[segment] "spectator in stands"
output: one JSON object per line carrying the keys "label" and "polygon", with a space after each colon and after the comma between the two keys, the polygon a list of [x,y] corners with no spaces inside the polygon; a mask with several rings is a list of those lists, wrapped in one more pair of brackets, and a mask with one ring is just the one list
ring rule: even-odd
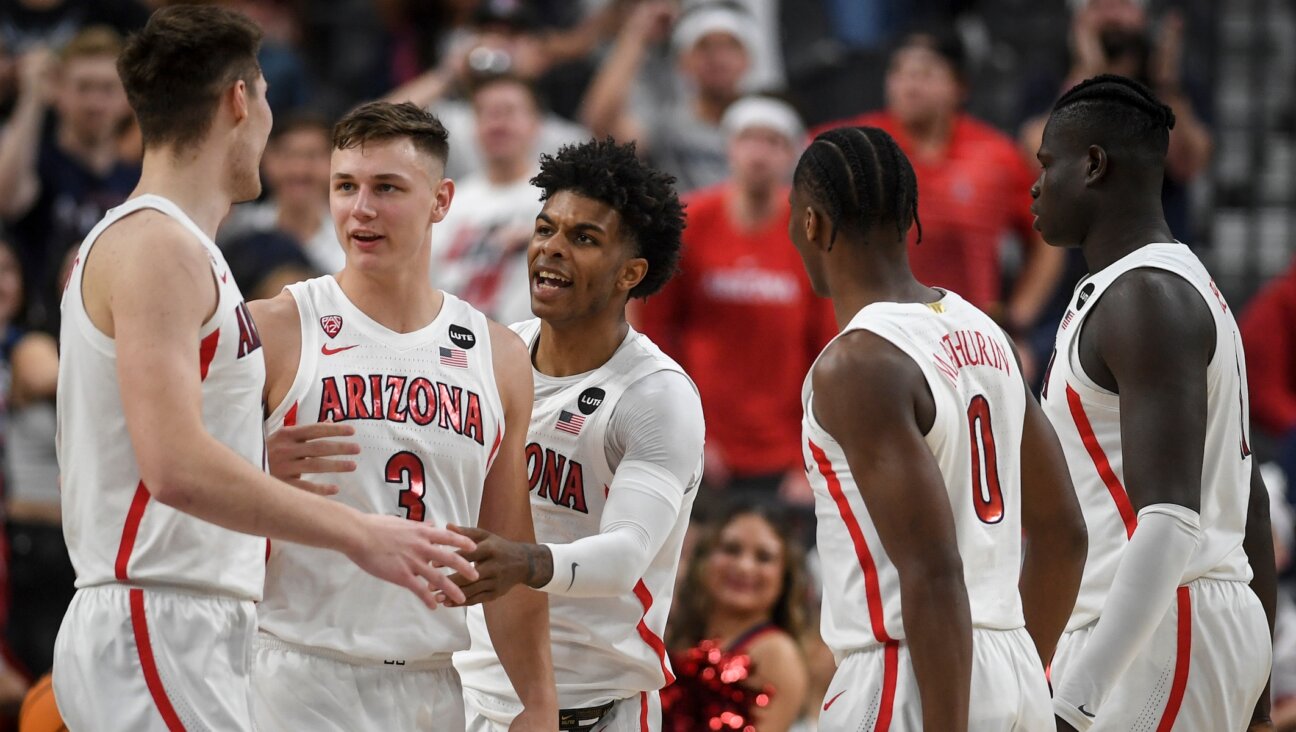
{"label": "spectator in stands", "polygon": [[148,19],[149,10],[136,0],[0,0],[0,42],[14,54],[20,55],[37,48],[59,50],[81,31],[92,26],[107,26],[123,36],[142,27]]}
{"label": "spectator in stands", "polygon": [[[1046,245],[1034,229],[1029,190],[1036,176],[1020,157],[1014,141],[961,111],[967,92],[962,41],[952,30],[940,29],[906,36],[892,55],[886,77],[886,109],[826,125],[820,130],[847,125],[879,127],[889,132],[912,162],[919,185],[919,226],[911,230],[909,257],[915,275],[925,284],[951,289],[994,318],[1015,337],[1026,335],[1053,294],[1063,265],[1062,252]],[[1004,235],[1012,233],[1021,242],[1024,262],[1010,291],[1006,291],[1002,266]]]}
{"label": "spectator in stands", "polygon": [[[23,333],[21,323],[23,319],[24,297],[20,264],[14,250],[7,242],[0,240],[0,451],[3,450],[3,426],[7,417],[10,398],[11,370],[10,359],[13,348]],[[15,655],[9,645],[9,615],[14,593],[9,580],[10,568],[9,531],[7,526],[4,537],[0,537],[0,627],[4,632],[0,639],[0,728],[13,713],[28,687],[28,672],[15,666]]]}
{"label": "spectator in stands", "polygon": [[269,195],[266,201],[241,204],[234,209],[219,233],[222,246],[251,233],[276,230],[290,236],[298,245],[314,269],[326,273],[336,273],[346,261],[329,211],[329,180],[332,149],[331,126],[321,117],[307,113],[295,113],[275,121],[262,161],[262,169]]}
{"label": "spectator in stands", "polygon": [[[4,433],[4,463],[6,479],[5,511],[8,519],[7,531],[10,544],[10,611],[7,635],[9,646],[31,675],[39,675],[51,670],[54,644],[64,614],[74,594],[76,577],[62,533],[59,487],[59,468],[55,452],[55,405],[59,360],[56,323],[50,323],[51,329],[10,330],[12,346],[8,353],[11,379]],[[75,252],[69,249],[62,261],[56,280],[48,288],[60,294]],[[7,282],[0,290],[9,293],[15,287]]]}
{"label": "spectator in stands", "polygon": [[1193,237],[1188,186],[1207,169],[1214,144],[1206,115],[1210,110],[1208,90],[1183,77],[1184,16],[1177,10],[1167,11],[1161,20],[1160,32],[1154,39],[1145,6],[1140,0],[1077,0],[1071,28],[1071,65],[1064,79],[1039,79],[1032,84],[1022,105],[1034,116],[1023,124],[1019,142],[1028,159],[1034,166],[1045,122],[1056,98],[1079,81],[1106,73],[1128,76],[1148,85],[1175,113],[1175,126],[1171,132],[1162,197],[1165,218],[1176,236],[1191,244]]}
{"label": "spectator in stands", "polygon": [[[124,200],[139,179],[139,166],[123,159],[118,137],[131,114],[114,64],[122,46],[120,35],[107,27],[90,27],[72,38],[57,57],[45,48],[30,49],[20,60],[21,85],[17,105],[0,138],[0,218],[9,225],[23,267],[27,293],[48,292],[64,253],[82,239],[106,211]],[[31,303],[34,322],[43,324],[52,306],[37,297]]]}
{"label": "spectator in stands", "polygon": [[1252,299],[1245,309],[1240,320],[1240,327],[1245,349],[1251,416],[1254,425],[1276,440],[1280,451],[1279,460],[1290,484],[1296,484],[1296,259],[1284,275],[1273,280]]}
{"label": "spectator in stands", "polygon": [[436,286],[461,297],[497,321],[507,324],[531,318],[526,252],[541,205],[539,192],[529,181],[538,170],[535,152],[543,114],[533,86],[521,76],[501,75],[480,80],[470,97],[476,122],[475,139],[484,163],[484,170],[459,180],[448,215],[433,231],[431,272]]}
{"label": "spectator in stands", "polygon": [[247,16],[261,28],[264,34],[257,55],[257,60],[266,83],[266,97],[274,115],[278,116],[303,108],[310,102],[314,83],[299,48],[301,27],[298,9],[305,10],[304,4],[289,0],[222,0],[223,6]]}
{"label": "spectator in stands", "polygon": [[[636,140],[639,147],[659,168],[677,177],[677,189],[684,192],[716,184],[727,178],[726,139],[720,124],[725,111],[741,94],[742,83],[751,66],[753,18],[739,5],[720,2],[701,3],[688,7],[675,22],[675,4],[666,0],[645,0],[633,9],[588,91],[581,117],[596,136],[610,135],[621,140]],[[655,98],[633,99],[636,81],[653,45],[664,39],[669,32],[679,67],[674,99],[664,102]]]}
{"label": "spectator in stands", "polygon": [[267,299],[277,296],[288,285],[318,276],[321,272],[312,264],[294,238],[280,230],[271,229],[262,231],[254,231],[231,240],[224,246],[224,252],[231,271],[247,301]]}
{"label": "spectator in stands", "polygon": [[[704,728],[725,711],[750,717],[742,721],[763,732],[786,732],[804,713],[809,672],[799,643],[804,629],[807,592],[803,548],[787,534],[783,518],[768,507],[732,508],[695,544],[666,638],[678,681],[662,692],[664,732],[688,732]],[[708,681],[708,670],[714,673],[717,668],[747,670],[746,679]],[[753,698],[760,693],[768,693],[768,704],[762,706]],[[725,727],[741,730],[743,723]],[[716,660],[713,650],[724,654]]]}
{"label": "spectator in stands", "polygon": [[[520,77],[532,83],[564,54],[580,53],[581,43],[566,47],[541,33],[536,15],[524,3],[486,0],[479,6],[471,32],[464,32],[444,56],[439,65],[387,94],[384,100],[398,103],[408,100],[435,113],[450,134],[451,146],[445,175],[456,180],[484,172],[485,164],[474,132],[476,127],[472,105],[466,96],[480,78],[505,74]],[[582,142],[589,137],[586,129],[547,111],[543,116],[532,158],[538,159],[541,153],[555,153],[561,145]]]}
{"label": "spectator in stands", "polygon": [[637,318],[644,332],[688,371],[699,388],[708,426],[706,481],[709,488],[723,488],[756,499],[773,497],[789,473],[802,474],[800,442],[801,385],[809,366],[837,329],[829,302],[814,296],[798,255],[788,242],[788,182],[805,137],[798,115],[786,104],[773,98],[752,96],[730,106],[723,119],[732,179],[686,198],[688,219],[679,274],[662,291],[644,302]]}

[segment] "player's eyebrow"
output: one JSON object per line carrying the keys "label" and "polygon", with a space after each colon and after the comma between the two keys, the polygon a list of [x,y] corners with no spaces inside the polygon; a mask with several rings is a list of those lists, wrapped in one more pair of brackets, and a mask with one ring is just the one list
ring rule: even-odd
{"label": "player's eyebrow", "polygon": [[[599,224],[592,222],[581,221],[574,224],[569,228],[579,231],[592,231],[606,235],[606,230]],[[537,215],[536,219],[552,226],[554,222],[552,218],[543,212]]]}
{"label": "player's eyebrow", "polygon": [[[396,173],[382,173],[367,177],[374,180],[383,181],[389,181],[393,180],[400,181],[408,181],[409,177]],[[344,171],[340,171],[332,174],[331,178],[334,180],[352,180],[356,178],[354,174]]]}

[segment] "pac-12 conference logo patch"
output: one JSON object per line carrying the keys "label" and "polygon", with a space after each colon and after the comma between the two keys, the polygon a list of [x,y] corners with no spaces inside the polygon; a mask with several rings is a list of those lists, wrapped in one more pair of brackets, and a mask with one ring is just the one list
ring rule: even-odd
{"label": "pac-12 conference logo patch", "polygon": [[468,329],[453,323],[448,329],[449,337],[454,344],[460,348],[467,350],[475,346],[476,340],[475,335]]}
{"label": "pac-12 conference logo patch", "polygon": [[583,391],[578,398],[578,408],[581,413],[585,415],[591,414],[601,405],[605,398],[606,394],[603,389],[596,387],[592,387]]}
{"label": "pac-12 conference logo patch", "polygon": [[336,337],[341,330],[343,325],[343,320],[341,316],[337,315],[327,315],[320,318],[320,323],[323,330],[330,339]]}

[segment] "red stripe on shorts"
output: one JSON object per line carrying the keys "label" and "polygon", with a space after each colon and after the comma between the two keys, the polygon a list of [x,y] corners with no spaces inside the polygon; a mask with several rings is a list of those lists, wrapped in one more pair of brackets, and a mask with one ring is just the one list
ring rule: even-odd
{"label": "red stripe on shorts", "polygon": [[866,602],[873,632],[877,641],[881,643],[888,643],[892,641],[885,627],[882,601],[876,568],[866,541],[859,524],[842,489],[840,482],[830,461],[823,450],[812,441],[807,441],[812,455],[816,462],[819,470],[826,481],[828,490],[834,501],[853,543],[858,562],[864,575]]}
{"label": "red stripe on shorts", "polygon": [[1171,690],[1163,715],[1157,728],[1157,732],[1169,732],[1174,725],[1184,699],[1189,672],[1192,635],[1191,600],[1189,587],[1182,586],[1177,589],[1177,643],[1175,667]]}
{"label": "red stripe on shorts", "polygon": [[138,484],[126,517],[115,565],[115,576],[120,582],[128,579],[127,573],[129,561],[146,506],[150,498],[150,493],[141,480]]}
{"label": "red stripe on shorts", "polygon": [[874,732],[887,732],[892,719],[898,678],[898,660],[899,642],[893,640],[886,643],[884,649],[884,674],[882,694]]}
{"label": "red stripe on shorts", "polygon": [[1068,403],[1073,420],[1099,475],[1110,493],[1125,527],[1127,538],[1131,537],[1136,526],[1137,518],[1125,489],[1111,467],[1107,457],[1095,435],[1078,393],[1068,383],[1066,390]]}
{"label": "red stripe on shorts", "polygon": [[646,616],[653,603],[653,597],[641,578],[634,588],[634,593],[643,607],[644,613],[636,628],[641,637],[657,656],[665,682],[667,686],[674,682],[675,678],[668,667],[666,659],[666,650],[662,639],[653,632],[646,624]]}
{"label": "red stripe on shorts", "polygon": [[649,708],[647,692],[641,691],[640,696],[640,728],[641,732],[650,732],[649,724],[648,720]]}
{"label": "red stripe on shorts", "polygon": [[134,588],[129,591],[131,620],[140,661],[146,684],[157,708],[170,732],[184,732],[185,729],[167,695],[159,675],[151,645],[145,612],[143,590]]}

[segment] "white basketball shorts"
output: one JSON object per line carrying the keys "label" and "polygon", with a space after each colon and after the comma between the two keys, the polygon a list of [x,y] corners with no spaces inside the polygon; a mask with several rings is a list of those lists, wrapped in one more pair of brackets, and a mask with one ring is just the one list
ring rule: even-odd
{"label": "white basketball shorts", "polygon": [[[1175,600],[1143,651],[1115,685],[1113,692],[1098,710],[1091,732],[1135,732],[1166,730],[1177,732],[1212,732],[1247,729],[1257,700],[1269,678],[1272,655],[1267,621],[1258,599],[1246,584],[1240,582],[1199,579],[1179,588]],[[1062,635],[1052,665],[1052,678],[1056,686],[1064,679],[1070,662],[1077,658],[1096,625],[1092,624]]]}
{"label": "white basketball shorts", "polygon": [[[974,629],[969,732],[1036,732],[1055,728],[1050,696],[1042,665],[1032,641],[1024,629],[1006,631]],[[818,728],[822,732],[923,732],[921,699],[907,644],[896,642],[851,653],[842,661],[826,693]]]}
{"label": "white basketball shorts", "polygon": [[255,609],[251,602],[163,589],[139,589],[117,584],[78,589],[62,622],[55,646],[53,684],[58,708],[69,729],[102,732],[203,731],[236,732],[253,731],[250,677],[251,645],[256,631]]}
{"label": "white basketball shorts", "polygon": [[463,696],[459,678],[447,653],[444,658],[390,666],[381,662],[361,663],[322,650],[292,645],[263,633],[255,639],[253,667],[253,709],[259,732],[351,732],[359,730],[389,730],[405,732],[462,732],[464,728]]}

